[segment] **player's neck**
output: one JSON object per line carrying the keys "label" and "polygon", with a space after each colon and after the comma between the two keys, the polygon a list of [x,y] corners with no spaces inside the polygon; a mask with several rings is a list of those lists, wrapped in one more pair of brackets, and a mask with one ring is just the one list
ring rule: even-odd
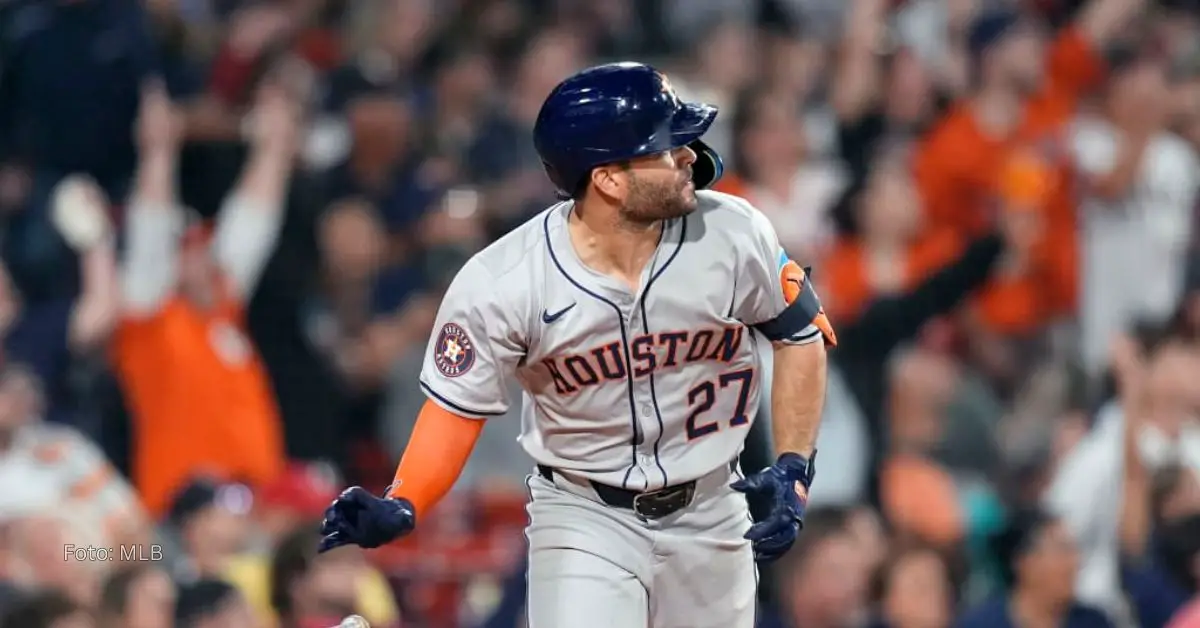
{"label": "player's neck", "polygon": [[568,232],[573,246],[581,262],[595,271],[622,279],[636,292],[643,270],[657,249],[662,229],[662,221],[646,224],[633,224],[620,219],[615,212],[602,211],[606,208],[591,208],[585,211],[571,211],[568,223]]}

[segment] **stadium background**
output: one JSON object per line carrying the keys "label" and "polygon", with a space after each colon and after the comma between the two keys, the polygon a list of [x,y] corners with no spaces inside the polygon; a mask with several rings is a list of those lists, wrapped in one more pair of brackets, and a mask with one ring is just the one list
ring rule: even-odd
{"label": "stadium background", "polygon": [[[994,0],[0,0],[0,335],[0,606],[7,626],[329,626],[354,610],[381,626],[521,626],[525,456],[516,444],[516,417],[495,418],[453,496],[410,539],[372,554],[349,549],[315,557],[315,522],[340,485],[385,487],[422,401],[415,379],[441,289],[467,257],[553,200],[530,140],[533,116],[550,87],[574,70],[601,60],[648,59],[667,71],[680,95],[722,107],[709,139],[732,166],[720,188],[744,195],[770,216],[792,256],[810,263],[838,336],[809,523],[798,547],[764,576],[762,625],[797,628],[1094,625],[1093,606],[1118,626],[1195,626],[1200,536],[1200,210],[1200,5],[1186,0],[1036,0],[1019,5],[1031,21],[1015,27]],[[187,256],[212,239],[235,243],[219,258],[228,274],[251,276],[247,299],[230,298],[219,320],[199,319],[186,299],[134,317],[123,305],[132,286]],[[153,206],[188,218],[168,225],[165,259],[130,255],[131,212]],[[163,561],[76,560],[67,547],[126,547]],[[1004,74],[1044,79],[1028,92],[1012,92]],[[264,221],[215,220],[241,210]],[[202,295],[205,277],[180,276]]]}

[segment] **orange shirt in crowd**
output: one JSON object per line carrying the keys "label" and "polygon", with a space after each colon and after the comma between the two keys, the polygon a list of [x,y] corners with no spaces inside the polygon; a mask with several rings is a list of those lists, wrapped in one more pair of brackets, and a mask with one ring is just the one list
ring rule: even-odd
{"label": "orange shirt in crowd", "polygon": [[735,173],[731,173],[724,176],[713,186],[713,190],[740,197],[745,198],[749,191],[749,185],[741,176]]}
{"label": "orange shirt in crowd", "polygon": [[911,535],[925,542],[941,547],[952,547],[961,541],[965,534],[966,520],[953,478],[941,467],[920,456],[896,454],[886,459],[880,473],[881,508],[885,517],[895,525],[898,533],[904,536]]}
{"label": "orange shirt in crowd", "polygon": [[123,319],[115,336],[115,361],[131,413],[134,430],[133,480],[148,510],[155,516],[163,515],[176,491],[195,474],[202,473],[259,484],[271,481],[286,467],[280,420],[267,375],[245,331],[242,305],[227,292],[216,309],[200,311],[181,297],[173,296],[152,316]]}
{"label": "orange shirt in crowd", "polygon": [[1077,29],[1067,29],[1055,41],[1050,50],[1045,88],[1026,102],[1020,125],[1009,137],[992,137],[980,126],[968,102],[957,104],[937,125],[917,150],[915,172],[929,222],[934,227],[950,227],[967,239],[989,230],[1001,208],[1037,198],[1035,210],[1042,215],[1045,232],[1034,253],[1035,266],[1027,276],[1003,288],[1005,295],[983,295],[976,305],[983,321],[997,331],[1020,333],[1032,330],[1054,315],[1072,310],[1076,305],[1078,265],[1074,185],[1066,127],[1075,114],[1081,97],[1104,77],[1103,59]]}
{"label": "orange shirt in crowd", "polygon": [[[858,238],[841,237],[835,243],[828,256],[823,260],[820,280],[825,287],[821,291],[822,303],[831,320],[850,321],[858,317],[870,302],[881,295],[872,284],[866,248]],[[918,283],[952,260],[961,250],[958,238],[946,230],[921,238],[909,247],[899,290],[904,291],[914,288]]]}

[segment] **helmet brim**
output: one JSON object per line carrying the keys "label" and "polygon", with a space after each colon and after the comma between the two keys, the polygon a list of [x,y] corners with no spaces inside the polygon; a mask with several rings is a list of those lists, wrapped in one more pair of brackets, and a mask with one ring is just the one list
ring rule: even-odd
{"label": "helmet brim", "polygon": [[688,146],[696,152],[697,157],[693,167],[693,179],[696,189],[705,189],[716,183],[723,174],[724,166],[719,154],[700,139],[713,123],[718,113],[718,107],[701,103],[684,103],[672,119],[672,147]]}
{"label": "helmet brim", "polygon": [[712,105],[701,103],[683,103],[671,119],[671,135],[673,148],[685,146],[700,138],[711,126],[718,114],[718,108]]}

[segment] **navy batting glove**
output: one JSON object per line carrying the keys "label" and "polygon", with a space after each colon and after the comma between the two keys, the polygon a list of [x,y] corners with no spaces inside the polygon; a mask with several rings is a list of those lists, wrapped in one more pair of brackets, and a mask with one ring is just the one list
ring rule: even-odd
{"label": "navy batting glove", "polygon": [[796,482],[803,486],[806,494],[811,485],[815,471],[815,451],[809,460],[795,453],[783,453],[774,464],[731,485],[734,490],[748,494],[758,494],[774,502],[770,514],[764,519],[753,524],[744,537],[752,542],[756,562],[771,562],[781,557],[791,548],[803,526],[803,516],[807,501],[796,492]]}
{"label": "navy batting glove", "polygon": [[411,532],[416,524],[414,504],[403,498],[379,498],[360,487],[356,486],[347,489],[327,508],[321,530],[322,537],[319,547],[319,553],[344,545],[351,544],[370,549],[386,544]]}

